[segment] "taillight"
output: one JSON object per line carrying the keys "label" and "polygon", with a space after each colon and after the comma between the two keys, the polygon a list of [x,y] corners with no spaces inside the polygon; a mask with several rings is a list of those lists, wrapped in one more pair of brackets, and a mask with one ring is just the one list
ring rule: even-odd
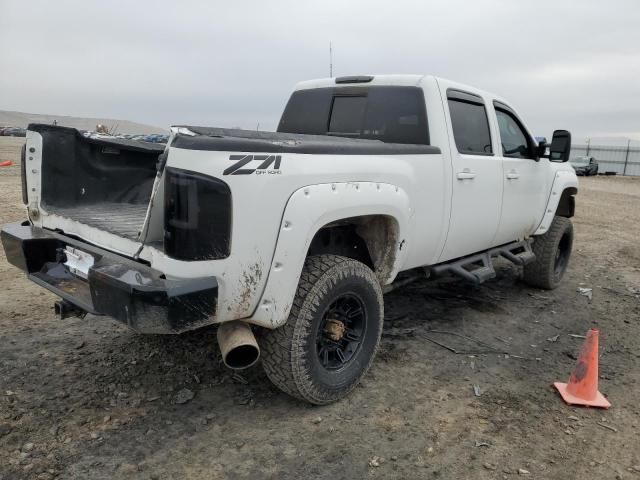
{"label": "taillight", "polygon": [[26,205],[28,204],[28,197],[26,179],[26,144],[22,146],[21,155],[21,174],[22,196],[23,204]]}
{"label": "taillight", "polygon": [[168,167],[165,171],[164,214],[164,250],[167,255],[178,260],[206,260],[226,258],[230,255],[231,233],[231,214],[232,206],[230,189],[226,183],[218,179],[199,173]]}

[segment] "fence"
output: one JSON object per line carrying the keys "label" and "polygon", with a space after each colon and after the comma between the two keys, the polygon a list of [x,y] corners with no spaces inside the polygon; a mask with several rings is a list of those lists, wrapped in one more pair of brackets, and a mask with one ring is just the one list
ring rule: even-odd
{"label": "fence", "polygon": [[595,158],[599,165],[599,173],[614,172],[618,175],[633,175],[640,176],[640,147],[632,146],[609,146],[587,145],[572,145],[571,158],[581,156],[591,156]]}

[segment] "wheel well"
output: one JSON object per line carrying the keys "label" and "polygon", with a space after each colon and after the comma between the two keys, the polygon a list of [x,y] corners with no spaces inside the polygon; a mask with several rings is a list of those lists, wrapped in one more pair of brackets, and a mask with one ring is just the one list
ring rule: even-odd
{"label": "wheel well", "polygon": [[556,211],[556,215],[569,218],[573,217],[575,213],[575,196],[577,193],[577,188],[573,187],[569,187],[564,190],[562,194],[561,198]]}
{"label": "wheel well", "polygon": [[382,215],[369,215],[371,216],[352,217],[339,220],[326,225],[317,231],[312,240],[307,255],[330,254],[339,255],[355,259],[369,266],[376,274],[382,283],[386,283],[392,273],[397,252],[399,226],[397,222],[393,217]]}

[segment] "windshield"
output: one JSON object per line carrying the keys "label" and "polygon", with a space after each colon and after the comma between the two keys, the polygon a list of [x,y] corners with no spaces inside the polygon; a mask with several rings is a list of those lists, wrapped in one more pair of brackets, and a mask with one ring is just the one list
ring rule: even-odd
{"label": "windshield", "polygon": [[574,166],[585,166],[589,164],[589,158],[582,157],[578,157],[570,160],[570,164]]}

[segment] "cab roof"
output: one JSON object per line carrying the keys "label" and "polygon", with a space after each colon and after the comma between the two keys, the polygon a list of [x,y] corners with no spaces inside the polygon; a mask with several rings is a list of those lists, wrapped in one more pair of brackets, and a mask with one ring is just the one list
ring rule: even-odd
{"label": "cab roof", "polygon": [[430,80],[434,80],[439,83],[445,83],[458,89],[464,90],[500,101],[508,105],[509,103],[499,96],[472,86],[431,75],[407,74],[384,74],[380,75],[355,75],[339,77],[330,77],[308,80],[300,82],[294,87],[294,91],[319,88],[380,85],[391,86],[415,86],[420,87]]}

